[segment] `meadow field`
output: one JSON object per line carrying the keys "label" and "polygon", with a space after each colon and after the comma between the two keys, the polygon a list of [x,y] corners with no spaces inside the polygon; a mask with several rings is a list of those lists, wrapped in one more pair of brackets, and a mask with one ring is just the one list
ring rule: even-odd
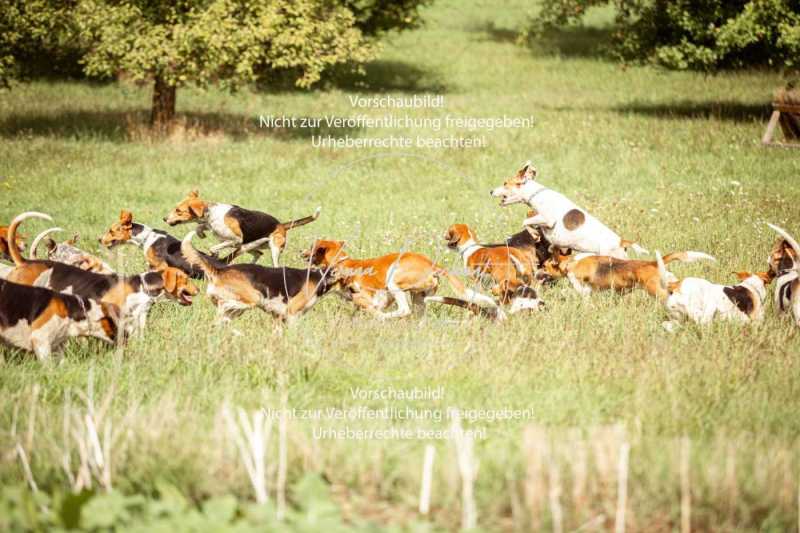
{"label": "meadow field", "polygon": [[[430,306],[424,314],[392,322],[377,321],[330,294],[292,327],[282,332],[263,312],[248,312],[234,324],[243,335],[212,327],[214,307],[202,296],[189,309],[166,303],[154,306],[146,334],[116,349],[86,340],[69,342],[60,364],[40,364],[33,357],[0,347],[0,529],[187,530],[457,530],[474,495],[477,528],[484,531],[556,530],[697,531],[797,531],[800,496],[800,338],[797,327],[768,307],[763,325],[687,326],[672,334],[662,330],[665,310],[645,293],[578,295],[564,282],[541,290],[548,311],[493,324],[451,308]],[[0,222],[29,209],[48,213],[86,248],[131,274],[145,269],[143,253],[133,246],[102,250],[97,240],[125,208],[140,222],[184,236],[189,227],[167,228],[161,218],[192,189],[213,200],[264,210],[285,221],[324,208],[317,222],[290,232],[284,264],[301,267],[299,253],[317,238],[345,239],[352,257],[370,257],[398,250],[415,250],[457,269],[461,258],[446,248],[443,233],[452,222],[468,223],[483,241],[495,242],[521,229],[525,206],[501,207],[487,194],[531,158],[544,184],[569,196],[615,230],[652,251],[702,250],[719,261],[673,266],[675,274],[732,283],[735,270],[763,270],[774,238],[767,221],[800,235],[800,151],[761,147],[772,91],[786,82],[780,73],[765,71],[709,75],[621,65],[606,58],[598,44],[607,33],[608,12],[596,12],[589,27],[558,33],[524,47],[516,42],[530,3],[439,0],[425,10],[423,28],[388,38],[380,57],[363,75],[335,78],[308,92],[261,88],[231,93],[188,89],[177,92],[183,126],[166,140],[153,140],[143,131],[151,92],[127,83],[34,81],[0,94]],[[334,408],[461,409],[464,428],[477,430],[471,455],[468,443],[444,438],[316,439],[314,429],[450,429],[451,420],[305,420],[297,416],[268,421],[264,460],[251,462],[263,484],[251,482],[237,439],[242,420],[282,407],[312,410]],[[408,111],[414,117],[534,116],[534,127],[486,131],[260,128],[258,116],[344,117],[382,112],[351,107],[348,95],[444,95],[445,108]],[[312,134],[369,138],[396,135],[443,137],[449,134],[485,136],[486,148],[326,149],[312,147]],[[434,400],[360,399],[353,389],[404,390],[416,388],[444,391]],[[418,511],[428,445],[433,445],[429,512]],[[467,419],[509,408],[524,414],[513,420]],[[30,220],[23,229],[29,237],[48,226]],[[213,237],[194,242],[202,250],[216,242]],[[474,467],[474,480],[464,479],[463,467]]]}

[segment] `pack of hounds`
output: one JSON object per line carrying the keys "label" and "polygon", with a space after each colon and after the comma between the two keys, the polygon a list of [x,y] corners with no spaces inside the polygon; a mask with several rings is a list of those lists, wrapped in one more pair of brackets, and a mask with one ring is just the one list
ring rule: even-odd
{"label": "pack of hounds", "polygon": [[[739,284],[725,285],[694,277],[679,279],[666,268],[669,263],[715,259],[699,251],[679,251],[649,260],[628,259],[627,249],[646,255],[646,249],[621,237],[567,197],[541,184],[530,161],[490,194],[506,206],[524,202],[530,209],[522,231],[497,244],[481,244],[470,226],[456,223],[445,232],[446,245],[461,256],[467,276],[492,295],[468,287],[461,277],[422,254],[404,251],[367,259],[350,258],[343,240],[316,240],[301,256],[305,264],[299,268],[279,266],[289,230],[314,222],[321,212],[285,223],[266,213],[205,200],[194,190],[163,218],[167,225],[196,224],[181,241],[165,232],[134,221],[132,212],[124,211],[99,240],[107,248],[129,243],[142,249],[150,270],[133,276],[116,273],[109,264],[77,247],[77,237],[57,244],[50,236],[62,228],[50,228],[35,238],[26,257],[24,241],[17,228],[29,218],[52,219],[48,215],[33,211],[20,214],[6,227],[0,227],[0,257],[11,264],[0,264],[0,338],[6,344],[35,353],[40,360],[48,360],[70,337],[89,336],[114,344],[144,332],[149,309],[157,300],[168,299],[188,307],[200,291],[196,281],[205,280],[207,296],[217,310],[216,324],[225,325],[248,309],[262,309],[278,319],[277,324],[292,324],[326,294],[333,291],[379,320],[405,317],[431,303],[455,305],[493,321],[504,321],[509,314],[538,311],[545,308],[536,288],[564,277],[583,297],[600,290],[630,291],[639,287],[663,303],[669,316],[663,327],[673,331],[684,319],[703,325],[718,319],[746,322],[763,320],[767,286],[775,280],[774,307],[780,313],[790,313],[800,326],[800,246],[785,230],[769,224],[780,235],[768,257],[765,272],[737,272]],[[195,248],[194,237],[204,238],[209,231],[220,241],[204,253]],[[446,281],[456,296],[435,296],[441,281]],[[263,252],[269,250],[273,267],[256,264]],[[252,255],[252,263],[234,262],[242,253]],[[37,258],[43,245],[45,259]]]}

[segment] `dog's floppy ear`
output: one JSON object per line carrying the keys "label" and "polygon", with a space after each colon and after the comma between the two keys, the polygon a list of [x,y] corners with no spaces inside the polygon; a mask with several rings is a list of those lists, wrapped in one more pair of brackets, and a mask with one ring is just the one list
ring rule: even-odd
{"label": "dog's floppy ear", "polygon": [[758,276],[765,284],[769,284],[773,280],[775,276],[773,272],[771,271],[764,271],[760,272],[756,272],[754,275]]}
{"label": "dog's floppy ear", "polygon": [[161,272],[157,271],[151,271],[142,275],[145,290],[150,296],[156,295],[164,289],[165,285],[165,280]]}
{"label": "dog's floppy ear", "polygon": [[192,204],[189,204],[189,208],[193,215],[199,218],[203,216],[203,211],[202,207],[194,203],[190,203]]}
{"label": "dog's floppy ear", "polygon": [[167,268],[162,271],[163,285],[164,288],[167,292],[172,293],[176,290],[178,278],[177,273],[173,268]]}
{"label": "dog's floppy ear", "polygon": [[101,309],[104,315],[103,320],[107,321],[106,333],[112,340],[117,338],[119,327],[121,320],[121,310],[116,304],[105,302],[100,303]]}
{"label": "dog's floppy ear", "polygon": [[327,251],[327,249],[323,246],[319,246],[314,249],[312,256],[313,262],[317,263],[322,261]]}
{"label": "dog's floppy ear", "polygon": [[132,223],[132,217],[133,217],[131,212],[127,210],[122,210],[120,214],[120,222],[124,225],[128,225]]}

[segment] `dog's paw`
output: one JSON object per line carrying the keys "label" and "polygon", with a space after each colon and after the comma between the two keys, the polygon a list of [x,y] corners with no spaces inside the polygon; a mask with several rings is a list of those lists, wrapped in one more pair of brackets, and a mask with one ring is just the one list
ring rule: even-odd
{"label": "dog's paw", "polygon": [[670,333],[673,333],[679,329],[679,324],[673,321],[665,321],[663,322],[662,323],[662,328],[666,331]]}

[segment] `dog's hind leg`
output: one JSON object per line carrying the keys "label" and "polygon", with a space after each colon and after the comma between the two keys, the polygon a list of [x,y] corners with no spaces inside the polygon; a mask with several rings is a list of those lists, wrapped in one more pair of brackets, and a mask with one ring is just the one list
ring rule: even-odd
{"label": "dog's hind leg", "polygon": [[52,353],[52,346],[51,342],[47,339],[37,338],[34,332],[32,336],[31,341],[32,348],[39,362],[45,362],[49,361]]}
{"label": "dog's hind leg", "polygon": [[280,255],[282,251],[282,247],[273,240],[272,239],[269,241],[269,245],[273,266],[275,268],[279,267],[279,261]]}

